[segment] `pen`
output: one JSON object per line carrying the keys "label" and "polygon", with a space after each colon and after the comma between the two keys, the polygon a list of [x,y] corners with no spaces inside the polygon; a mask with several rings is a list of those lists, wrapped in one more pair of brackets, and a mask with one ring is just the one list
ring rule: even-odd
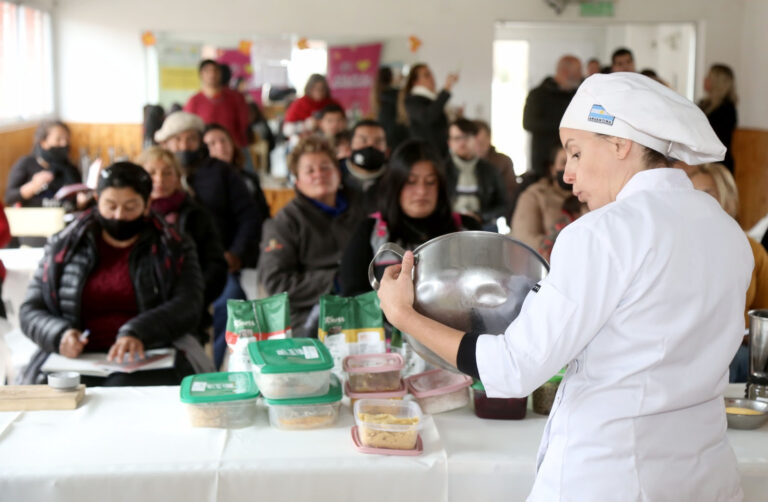
{"label": "pen", "polygon": [[81,334],[79,338],[79,340],[81,343],[85,343],[90,335],[90,330],[86,329]]}

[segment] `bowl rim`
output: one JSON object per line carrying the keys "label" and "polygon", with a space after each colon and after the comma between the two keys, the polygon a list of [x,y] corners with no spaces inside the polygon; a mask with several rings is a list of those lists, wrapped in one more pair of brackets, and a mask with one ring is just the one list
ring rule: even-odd
{"label": "bowl rim", "polygon": [[764,417],[768,416],[768,402],[746,398],[724,397],[724,403],[728,408],[729,404],[736,407],[741,407],[754,410],[761,413],[758,415],[751,415],[736,413],[730,413],[727,415],[745,417]]}

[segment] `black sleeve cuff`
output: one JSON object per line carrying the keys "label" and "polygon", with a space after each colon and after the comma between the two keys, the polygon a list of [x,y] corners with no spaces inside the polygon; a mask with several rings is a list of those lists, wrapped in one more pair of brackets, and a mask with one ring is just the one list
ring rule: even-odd
{"label": "black sleeve cuff", "polygon": [[463,337],[460,343],[457,355],[457,368],[462,372],[476,379],[480,379],[476,358],[476,349],[477,341],[480,335],[473,333],[466,333]]}

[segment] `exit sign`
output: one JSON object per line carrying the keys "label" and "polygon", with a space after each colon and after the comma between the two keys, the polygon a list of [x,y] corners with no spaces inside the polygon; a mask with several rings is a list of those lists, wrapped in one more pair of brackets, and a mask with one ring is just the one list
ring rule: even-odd
{"label": "exit sign", "polygon": [[614,13],[613,2],[609,1],[588,1],[581,3],[581,16],[586,17],[613,17]]}

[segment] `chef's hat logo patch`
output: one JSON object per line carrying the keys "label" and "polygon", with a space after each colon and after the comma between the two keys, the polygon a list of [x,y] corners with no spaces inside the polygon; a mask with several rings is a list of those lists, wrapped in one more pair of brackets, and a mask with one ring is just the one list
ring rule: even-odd
{"label": "chef's hat logo patch", "polygon": [[591,109],[588,116],[588,121],[594,122],[611,126],[614,124],[615,117],[607,113],[607,111],[600,105],[594,104]]}

